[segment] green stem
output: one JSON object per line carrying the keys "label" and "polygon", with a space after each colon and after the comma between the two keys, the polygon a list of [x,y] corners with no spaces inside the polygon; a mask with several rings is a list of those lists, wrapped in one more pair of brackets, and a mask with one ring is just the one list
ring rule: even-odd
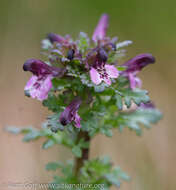
{"label": "green stem", "polygon": [[[80,170],[83,166],[84,165],[84,161],[88,160],[89,156],[89,147],[87,148],[83,148],[82,151],[82,157],[80,158],[76,158],[75,161],[75,176],[78,177],[80,172]],[[77,141],[78,141],[79,143],[80,139],[84,139],[85,142],[90,142],[90,137],[88,133],[89,132],[81,131],[80,131],[78,135]]]}

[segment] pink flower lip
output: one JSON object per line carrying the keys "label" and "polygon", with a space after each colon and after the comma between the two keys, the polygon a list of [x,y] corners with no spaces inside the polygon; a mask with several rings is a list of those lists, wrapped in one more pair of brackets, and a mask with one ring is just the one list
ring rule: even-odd
{"label": "pink flower lip", "polygon": [[117,68],[113,65],[105,64],[103,67],[103,65],[100,67],[94,68],[93,66],[90,70],[90,77],[93,83],[97,85],[99,85],[103,80],[107,85],[111,85],[111,78],[118,78],[119,74]]}
{"label": "pink flower lip", "polygon": [[29,91],[29,93],[32,98],[36,98],[41,101],[42,101],[48,98],[48,94],[50,90],[52,87],[52,83],[51,81],[53,77],[51,75],[40,77],[33,75],[27,83],[24,90],[27,91]]}

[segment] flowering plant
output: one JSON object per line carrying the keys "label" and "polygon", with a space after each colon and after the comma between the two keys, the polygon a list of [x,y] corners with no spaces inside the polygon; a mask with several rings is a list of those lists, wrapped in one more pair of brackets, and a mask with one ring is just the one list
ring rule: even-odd
{"label": "flowering plant", "polygon": [[[29,141],[45,137],[46,139],[43,145],[44,150],[56,144],[61,144],[69,148],[75,156],[75,160],[66,162],[65,164],[58,162],[47,163],[46,170],[53,170],[62,169],[63,176],[55,176],[52,184],[102,184],[104,189],[108,189],[113,185],[119,187],[122,180],[127,180],[130,178],[118,167],[113,167],[108,157],[91,159],[89,158],[90,142],[96,135],[100,133],[110,137],[113,135],[113,130],[117,128],[121,132],[126,127],[136,132],[137,135],[141,135],[142,130],[141,125],[149,129],[151,124],[155,123],[161,118],[161,114],[151,102],[146,90],[141,89],[142,83],[140,79],[137,75],[144,67],[155,62],[155,58],[150,54],[140,54],[120,65],[118,60],[126,54],[124,48],[133,42],[129,41],[119,42],[117,38],[111,38],[106,36],[106,32],[108,27],[108,15],[103,14],[90,40],[85,33],[81,32],[75,42],[68,34],[64,37],[53,33],[48,34],[46,39],[42,40],[42,54],[45,60],[34,59],[30,59],[25,62],[23,66],[24,71],[30,71],[32,75],[25,87],[25,95],[42,101],[43,105],[54,113],[47,117],[40,130],[33,128],[20,128],[8,127],[7,130],[16,134],[20,133],[24,134],[24,141]],[[90,186],[83,187],[72,187],[72,189],[90,189]],[[56,185],[50,189],[58,189]],[[93,189],[101,189],[97,187]]]}

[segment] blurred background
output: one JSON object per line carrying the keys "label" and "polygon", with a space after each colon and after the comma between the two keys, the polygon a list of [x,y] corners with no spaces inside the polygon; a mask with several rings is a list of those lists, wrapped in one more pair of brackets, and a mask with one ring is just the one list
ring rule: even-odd
{"label": "blurred background", "polygon": [[[164,118],[155,126],[149,130],[144,130],[143,136],[138,137],[127,129],[121,134],[117,131],[113,137],[109,139],[103,136],[98,136],[92,141],[91,157],[95,157],[99,155],[110,155],[114,163],[118,165],[132,177],[131,183],[122,183],[121,190],[176,190],[176,150],[175,146],[176,142],[176,113],[175,109],[176,103],[176,85],[175,81],[176,69],[176,47],[176,1],[172,0],[108,0],[89,0],[85,1],[81,0],[12,0],[0,0],[0,148],[1,152],[0,157],[0,184],[10,182],[15,183],[34,182],[38,183],[51,182],[53,173],[45,172],[45,164],[49,161],[64,160],[72,157],[67,149],[55,147],[47,150],[41,150],[42,140],[30,143],[21,143],[21,136],[14,136],[5,132],[3,128],[8,125],[24,126],[33,125],[38,128],[47,115],[47,109],[43,109],[39,101],[25,97],[23,92],[24,86],[31,74],[23,73],[22,66],[25,60],[29,58],[40,58],[40,42],[48,32],[54,32],[63,35],[70,33],[75,39],[80,31],[85,31],[91,36],[101,14],[105,12],[110,15],[110,26],[108,32],[109,37],[117,35],[121,41],[126,40],[131,40],[134,42],[132,46],[128,48],[128,55],[125,60],[139,53],[151,53],[156,57],[157,63],[144,69],[140,76],[143,80],[143,87],[149,91],[151,97],[158,107],[164,114]],[[5,190],[5,188],[0,187],[0,190]]]}

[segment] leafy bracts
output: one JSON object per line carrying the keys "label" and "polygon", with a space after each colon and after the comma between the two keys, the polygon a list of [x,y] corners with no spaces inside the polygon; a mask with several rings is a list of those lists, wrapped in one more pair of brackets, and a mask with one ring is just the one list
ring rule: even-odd
{"label": "leafy bracts", "polygon": [[[142,83],[137,74],[146,66],[155,62],[155,58],[150,54],[140,54],[120,65],[119,60],[126,52],[123,48],[131,44],[131,41],[118,42],[117,38],[111,38],[106,35],[108,24],[108,15],[104,14],[101,18],[93,34],[92,38],[88,38],[87,34],[81,32],[75,42],[68,34],[64,37],[57,34],[51,33],[42,41],[42,55],[44,55],[44,61],[36,59],[30,59],[25,62],[22,70],[31,72],[32,76],[25,88],[25,94],[30,97],[40,100],[53,114],[47,117],[40,130],[32,127],[20,128],[8,127],[7,130],[15,134],[24,133],[23,141],[27,142],[41,138],[46,139],[42,146],[43,149],[47,149],[58,143],[70,149],[75,157],[75,161],[67,162],[65,164],[58,162],[50,163],[45,167],[49,171],[61,169],[63,176],[54,176],[54,181],[51,185],[50,189],[65,189],[58,184],[64,184],[73,189],[98,189],[102,188],[107,190],[113,185],[119,187],[122,180],[127,180],[130,178],[118,167],[113,167],[112,163],[107,158],[99,159],[89,159],[90,140],[100,133],[109,137],[119,129],[121,132],[123,128],[127,127],[140,135],[142,131],[142,126],[149,128],[161,118],[161,113],[153,106],[146,90],[141,89]],[[99,187],[88,186],[86,187],[70,186],[68,185],[85,184],[94,185],[99,184]]]}

